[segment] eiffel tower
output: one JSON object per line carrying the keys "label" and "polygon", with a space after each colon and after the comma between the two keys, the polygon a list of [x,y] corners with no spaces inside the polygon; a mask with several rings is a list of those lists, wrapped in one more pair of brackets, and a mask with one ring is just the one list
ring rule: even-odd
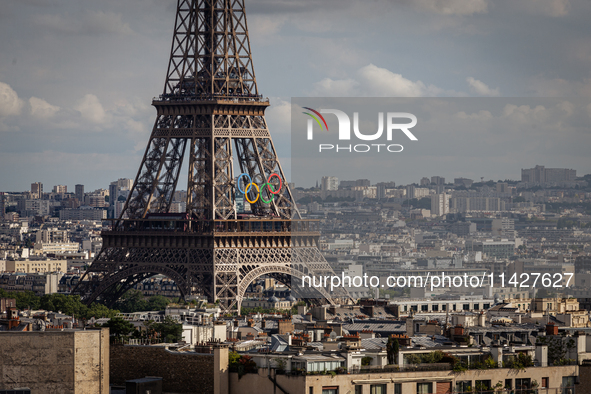
{"label": "eiffel tower", "polygon": [[[224,313],[239,311],[247,287],[257,278],[263,275],[274,278],[289,286],[292,279],[300,279],[304,275],[330,275],[334,273],[318,249],[319,234],[313,221],[302,220],[278,159],[264,115],[270,101],[259,94],[254,72],[243,0],[178,0],[171,54],[163,94],[153,100],[157,116],[141,165],[121,214],[109,230],[102,233],[103,247],[72,293],[81,295],[86,304],[99,299],[112,306],[118,298],[141,281],[161,273],[174,281],[183,296],[202,295],[219,304]],[[185,214],[170,213],[185,154],[188,155],[188,176]],[[245,191],[253,213],[244,216],[236,210],[237,190]],[[338,301],[321,287],[313,298],[334,303]],[[238,177],[234,170],[235,158],[243,175]],[[246,185],[247,178],[256,185]]]}

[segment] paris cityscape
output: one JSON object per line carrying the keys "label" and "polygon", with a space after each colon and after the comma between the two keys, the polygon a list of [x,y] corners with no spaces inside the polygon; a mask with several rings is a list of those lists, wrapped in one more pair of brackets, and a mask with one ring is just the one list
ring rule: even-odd
{"label": "paris cityscape", "polygon": [[[539,65],[528,77],[490,73],[490,85],[472,76],[460,78],[462,85],[438,86],[426,76],[445,72],[418,65],[425,83],[373,64],[381,59],[366,42],[375,32],[354,41],[344,27],[349,18],[377,31],[402,32],[388,17],[405,26],[420,19],[425,32],[408,32],[417,43],[434,36],[451,52],[440,59],[443,70],[467,71],[446,63],[463,37],[513,47],[495,21],[505,20],[515,32],[531,24],[542,36],[541,20],[562,37],[591,35],[586,23],[591,7],[577,0],[525,0],[520,4],[482,0],[341,1],[283,0],[188,0],[89,4],[87,9],[68,7],[69,0],[8,2],[0,17],[0,79],[0,352],[0,394],[164,394],[210,393],[215,394],[591,394],[591,277],[591,164],[589,157],[591,106],[588,101],[588,44],[577,42],[565,58],[569,69]],[[326,70],[326,76],[300,91],[300,71],[292,65],[280,70],[286,86],[274,88],[263,80],[279,75],[266,56],[290,58],[305,35],[334,36],[355,47],[355,58],[368,57],[363,65],[333,51],[327,54],[344,68]],[[8,30],[21,31],[23,40],[42,53],[44,43],[60,56],[90,50],[87,44],[98,37],[90,49],[109,58],[77,75],[86,60],[82,54],[71,70],[66,59],[57,59],[60,77],[52,76],[53,54],[35,62]],[[120,86],[108,95],[80,94],[74,107],[63,104],[71,86],[109,85],[114,77]],[[378,134],[372,122],[345,113],[348,95],[378,113]],[[500,68],[555,56],[531,51],[523,59],[498,60]],[[406,49],[413,62],[398,58],[408,75],[425,54]],[[137,83],[152,67],[165,86]],[[333,19],[320,18],[304,8],[315,5],[320,16],[337,5]],[[401,105],[399,112],[382,113],[376,102]],[[482,51],[470,68],[489,70]],[[369,144],[381,137],[386,125],[389,144]],[[532,41],[507,50],[514,53],[531,49]],[[37,91],[28,84],[38,79],[48,79]],[[289,17],[301,24],[295,38]],[[394,117],[410,119],[411,123],[395,123]],[[112,62],[109,50],[123,57]],[[142,91],[131,98],[121,91]],[[387,45],[404,45],[393,38]],[[359,68],[347,76],[346,67]]]}

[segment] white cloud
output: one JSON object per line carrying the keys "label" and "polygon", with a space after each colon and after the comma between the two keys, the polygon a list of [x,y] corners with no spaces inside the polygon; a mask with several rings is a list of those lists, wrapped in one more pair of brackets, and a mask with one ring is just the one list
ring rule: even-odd
{"label": "white cloud", "polygon": [[507,104],[503,109],[502,116],[514,122],[517,122],[521,124],[534,124],[537,122],[543,122],[548,119],[549,114],[548,110],[544,106],[540,105],[535,106],[535,107],[527,105],[521,105],[519,106],[511,104]]}
{"label": "white cloud", "polygon": [[444,90],[432,85],[427,86],[422,81],[412,81],[402,76],[387,69],[378,67],[372,64],[363,67],[356,72],[356,77],[352,78],[337,80],[326,78],[314,85],[312,95],[317,96],[339,96],[343,97],[350,96],[373,97],[408,97],[435,96],[444,93],[456,94],[453,92],[445,92]]}
{"label": "white cloud", "polygon": [[23,102],[18,96],[18,94],[13,90],[11,86],[5,83],[0,82],[0,117],[19,115],[23,106]]}
{"label": "white cloud", "polygon": [[78,105],[73,108],[79,111],[84,119],[96,123],[103,123],[106,118],[106,113],[98,97],[92,94],[87,94]]}
{"label": "white cloud", "polygon": [[351,96],[355,96],[357,88],[359,84],[358,82],[352,79],[336,80],[330,78],[326,78],[314,84],[313,95],[316,96],[340,96],[344,97]]}
{"label": "white cloud", "polygon": [[364,88],[378,96],[395,96],[414,97],[427,95],[426,92],[427,88],[421,81],[413,82],[401,76],[403,75],[394,73],[384,68],[380,68],[371,64],[360,69],[358,74],[361,79],[361,83],[364,84]]}
{"label": "white cloud", "polygon": [[279,133],[290,135],[291,125],[291,103],[280,99],[272,99],[273,104],[266,112],[266,118],[268,126],[273,136]]}
{"label": "white cloud", "polygon": [[468,82],[471,91],[482,96],[500,96],[499,88],[492,89],[487,85],[481,81],[477,80],[472,77],[469,77],[465,80]]}
{"label": "white cloud", "polygon": [[414,3],[418,8],[435,13],[445,15],[470,15],[482,13],[487,13],[488,9],[487,0],[415,0]]}
{"label": "white cloud", "polygon": [[277,34],[281,28],[288,19],[286,16],[268,15],[259,15],[255,14],[252,18],[249,18],[249,34],[252,40],[255,36],[257,41],[264,40],[273,38],[273,36]]}
{"label": "white cloud", "polygon": [[35,117],[44,119],[53,117],[60,109],[60,107],[49,104],[48,102],[42,99],[36,97],[32,97],[29,99],[29,103],[31,111],[31,115]]}

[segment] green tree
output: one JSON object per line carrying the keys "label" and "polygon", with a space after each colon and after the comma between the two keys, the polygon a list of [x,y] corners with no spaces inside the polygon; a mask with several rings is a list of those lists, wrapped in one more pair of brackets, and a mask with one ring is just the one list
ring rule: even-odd
{"label": "green tree", "polygon": [[240,354],[234,351],[230,352],[229,353],[229,365],[231,368],[234,367],[238,367],[239,364]]}
{"label": "green tree", "polygon": [[85,318],[88,319],[93,318],[97,319],[102,318],[114,318],[120,311],[110,309],[104,305],[99,303],[92,303],[88,309]]}
{"label": "green tree", "polygon": [[163,310],[167,307],[170,302],[171,301],[167,298],[163,296],[159,295],[151,296],[148,300],[148,304],[149,310],[154,311],[158,311]]}
{"label": "green tree", "polygon": [[148,301],[145,300],[141,292],[137,290],[129,290],[118,300],[116,306],[121,312],[126,313],[130,313],[150,310]]}
{"label": "green tree", "polygon": [[110,334],[118,338],[123,336],[127,336],[133,332],[135,328],[133,324],[119,317],[116,317],[111,319],[102,326],[110,328]]}
{"label": "green tree", "polygon": [[394,338],[392,337],[394,336],[389,336],[387,344],[387,350],[388,364],[395,364],[397,360],[399,351],[399,344],[398,339]]}
{"label": "green tree", "polygon": [[160,335],[163,340],[167,342],[179,342],[182,338],[182,325],[180,324],[170,316],[165,316],[164,322],[156,324],[154,328]]}
{"label": "green tree", "polygon": [[50,311],[59,312],[79,318],[85,318],[87,315],[88,307],[81,302],[80,296],[57,294],[49,294],[41,297],[40,304],[41,308]]}

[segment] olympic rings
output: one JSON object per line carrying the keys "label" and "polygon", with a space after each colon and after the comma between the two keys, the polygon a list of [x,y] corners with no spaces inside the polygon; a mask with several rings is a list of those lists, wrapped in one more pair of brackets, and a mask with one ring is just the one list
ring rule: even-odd
{"label": "olympic rings", "polygon": [[[270,175],[266,182],[260,186],[252,181],[252,179],[249,174],[243,173],[237,178],[238,186],[238,190],[244,195],[246,200],[251,204],[256,203],[260,198],[263,203],[269,204],[274,200],[274,196],[280,193],[282,186],[282,180],[278,174],[274,173]],[[255,187],[257,191],[257,198],[253,201],[249,200],[248,193],[251,189],[251,185]],[[270,183],[272,176],[276,176],[279,180],[280,185],[278,189],[274,191],[274,185]],[[271,199],[267,201],[263,197],[261,192],[267,185],[268,191],[271,195]],[[246,191],[243,190],[240,185],[240,181],[243,176],[248,178],[249,182],[246,186]]]}

